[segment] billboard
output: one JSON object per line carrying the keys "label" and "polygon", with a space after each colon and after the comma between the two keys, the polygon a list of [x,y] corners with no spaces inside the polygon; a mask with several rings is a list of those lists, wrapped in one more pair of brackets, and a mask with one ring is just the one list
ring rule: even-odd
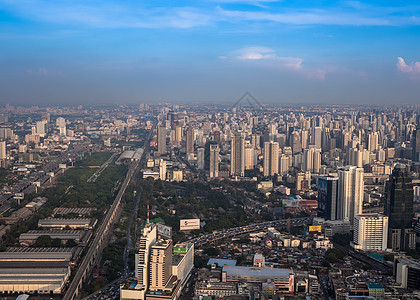
{"label": "billboard", "polygon": [[157,229],[158,235],[160,235],[166,238],[172,238],[172,228],[161,223],[157,223]]}
{"label": "billboard", "polygon": [[321,232],[321,230],[322,230],[320,225],[316,225],[318,226],[309,226],[309,232]]}
{"label": "billboard", "polygon": [[188,247],[186,246],[184,247],[173,247],[173,254],[184,255],[188,252]]}
{"label": "billboard", "polygon": [[200,219],[184,219],[180,220],[180,230],[189,230],[200,229]]}

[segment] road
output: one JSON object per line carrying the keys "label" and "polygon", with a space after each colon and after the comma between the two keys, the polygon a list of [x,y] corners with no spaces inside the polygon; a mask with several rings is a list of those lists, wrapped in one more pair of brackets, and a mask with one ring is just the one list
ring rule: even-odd
{"label": "road", "polygon": [[66,300],[74,299],[83,283],[90,274],[94,264],[95,260],[101,253],[104,245],[107,241],[106,237],[116,218],[117,210],[120,206],[121,200],[129,183],[130,183],[134,175],[137,174],[139,167],[139,160],[131,163],[125,179],[113,203],[107,213],[99,228],[95,233],[95,237],[88,251],[78,269],[63,299]]}
{"label": "road", "polygon": [[[145,162],[146,154],[149,150],[149,143],[158,122],[155,122],[144,144],[144,149],[143,154],[139,161],[135,161],[130,167],[125,180],[115,200],[95,236],[95,238],[91,245],[76,274],[64,298],[65,299],[74,299],[76,291],[86,272],[84,268],[87,268],[92,260],[94,254],[98,255],[95,249],[101,248],[98,244],[104,242],[102,238],[104,235],[105,229],[111,228],[110,221],[121,201],[121,199],[128,185],[132,180],[135,185],[137,183],[136,175],[141,167]],[[130,219],[127,232],[128,241],[124,253],[124,274],[122,274],[122,280],[132,275],[129,271],[128,264],[128,256],[133,244],[131,238],[131,224],[137,210],[136,208],[130,216]],[[119,280],[105,288],[115,294],[115,288],[122,282]],[[86,299],[97,299],[97,296],[101,297],[104,289],[86,297]],[[141,189],[136,196],[136,207],[138,207],[138,203],[141,197]],[[90,269],[87,276],[90,275]]]}
{"label": "road", "polygon": [[92,176],[88,178],[87,182],[95,182],[97,179],[101,174],[108,166],[118,153],[113,153],[109,159],[104,163],[101,166]]}
{"label": "road", "polygon": [[[203,235],[199,237],[192,239],[187,242],[194,243],[195,247],[199,247],[207,243],[210,243],[219,240],[257,231],[270,227],[279,226],[287,226],[287,219],[280,219],[282,220],[277,220],[259,223],[237,227],[232,228],[220,231],[216,231],[210,234]],[[299,225],[308,224],[312,221],[310,217],[306,217],[302,218],[298,218],[290,219],[292,225]]]}

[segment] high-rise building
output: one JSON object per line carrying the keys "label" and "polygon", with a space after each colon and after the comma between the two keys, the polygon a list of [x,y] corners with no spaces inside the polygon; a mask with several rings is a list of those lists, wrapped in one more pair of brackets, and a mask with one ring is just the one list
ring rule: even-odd
{"label": "high-rise building", "polygon": [[66,128],[66,120],[62,117],[58,117],[56,120],[56,125],[59,131],[60,136],[65,136],[67,135]]}
{"label": "high-rise building", "polygon": [[167,176],[167,172],[166,161],[162,159],[160,160],[159,169],[159,178],[164,181],[166,180]]}
{"label": "high-rise building", "polygon": [[171,239],[165,239],[161,238],[156,241],[151,247],[150,260],[150,270],[149,274],[150,284],[150,290],[161,289],[165,288],[169,280],[172,276],[172,253],[173,245]]}
{"label": "high-rise building", "polygon": [[157,134],[158,150],[158,154],[163,155],[161,154],[166,154],[166,129],[164,125],[159,124],[157,128]]}
{"label": "high-rise building", "polygon": [[232,176],[238,176],[243,177],[245,173],[245,150],[244,139],[241,133],[237,132],[235,132],[232,138],[231,143],[231,168],[230,172]]}
{"label": "high-rise building", "polygon": [[293,131],[291,135],[291,143],[293,154],[297,154],[302,152],[302,146],[300,134],[298,131]]}
{"label": "high-rise building", "polygon": [[253,146],[251,145],[247,145],[249,146],[245,146],[245,168],[246,170],[250,170],[254,169],[255,165],[255,151]]}
{"label": "high-rise building", "polygon": [[[416,129],[414,132],[413,137],[414,141],[413,146],[413,161],[420,161],[420,124],[418,125],[417,125]],[[419,120],[420,122],[420,117]]]}
{"label": "high-rise building", "polygon": [[378,146],[378,133],[376,132],[371,132],[373,133],[369,133],[368,138],[368,150],[369,152],[373,152],[377,150]]}
{"label": "high-rise building", "polygon": [[420,264],[418,260],[406,258],[397,258],[394,263],[395,267],[395,280],[403,289],[419,290],[420,282]]}
{"label": "high-rise building", "polygon": [[322,137],[322,128],[320,127],[314,127],[312,128],[311,139],[311,144],[316,146],[314,147],[316,148],[321,148],[322,144],[321,145]]}
{"label": "high-rise building", "polygon": [[386,251],[387,247],[388,231],[388,217],[381,214],[360,214],[355,216],[354,225],[353,241],[352,244],[353,248],[365,251]]}
{"label": "high-rise building", "polygon": [[210,156],[209,177],[211,178],[215,178],[219,177],[219,148],[218,144],[211,144],[210,147],[209,152],[210,150]]}
{"label": "high-rise building", "polygon": [[194,153],[194,129],[193,127],[189,127],[187,130],[186,135],[186,153],[188,154],[190,154]]}
{"label": "high-rise building", "polygon": [[203,148],[198,148],[197,151],[197,169],[202,170],[204,170],[205,166],[205,149]]}
{"label": "high-rise building", "polygon": [[392,249],[392,251],[405,251],[415,248],[415,234],[412,226],[414,214],[413,207],[413,184],[404,164],[397,164],[395,167],[386,184],[386,199],[384,212],[389,218],[388,243],[388,248]]}
{"label": "high-rise building", "polygon": [[135,256],[135,276],[139,285],[141,286],[145,293],[149,287],[149,283],[148,279],[150,259],[149,259],[151,247],[155,242],[157,238],[157,227],[154,223],[148,225],[142,230],[142,235],[137,245],[137,250]]}
{"label": "high-rise building", "polygon": [[274,174],[278,174],[279,162],[279,144],[276,142],[271,141],[269,142],[264,142],[264,146],[263,165],[263,172],[264,176],[274,176]]}
{"label": "high-rise building", "polygon": [[6,159],[6,141],[0,141],[0,160],[2,160]]}
{"label": "high-rise building", "polygon": [[326,220],[335,220],[339,219],[338,215],[339,215],[337,210],[339,205],[338,204],[338,184],[339,178],[334,176],[328,176],[324,177],[318,177],[318,216],[323,218]]}
{"label": "high-rise building", "polygon": [[282,175],[283,175],[287,174],[290,166],[290,157],[288,155],[282,154],[280,158],[279,174]]}
{"label": "high-rise building", "polygon": [[359,168],[354,166],[347,166],[342,169],[338,170],[338,175],[339,179],[338,186],[338,206],[337,210],[338,214],[337,219],[349,220],[352,226],[354,222],[354,217],[362,212],[363,199],[364,193],[364,172],[363,168]]}

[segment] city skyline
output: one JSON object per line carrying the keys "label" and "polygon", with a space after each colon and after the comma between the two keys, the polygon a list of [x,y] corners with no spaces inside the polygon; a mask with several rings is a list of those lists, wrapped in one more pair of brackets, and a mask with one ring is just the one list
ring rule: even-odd
{"label": "city skyline", "polygon": [[108,1],[103,2],[9,1],[1,0],[0,4],[1,20],[0,38],[2,45],[0,52],[0,104],[42,104],[151,103],[162,102],[189,103],[234,103],[245,91],[249,91],[265,104],[304,103],[341,104],[345,103],[372,104],[417,103],[420,90],[419,19],[420,6],[413,1],[390,5],[375,1],[324,1],[315,5],[306,3],[269,0],[253,1],[222,0],[194,1],[140,3]]}

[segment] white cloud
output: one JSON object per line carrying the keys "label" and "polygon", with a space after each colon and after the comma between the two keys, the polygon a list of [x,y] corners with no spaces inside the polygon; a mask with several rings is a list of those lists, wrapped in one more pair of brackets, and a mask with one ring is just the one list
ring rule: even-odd
{"label": "white cloud", "polygon": [[402,57],[398,57],[397,67],[399,70],[400,71],[404,73],[408,73],[414,75],[420,75],[420,62],[414,62],[408,65]]}
{"label": "white cloud", "polygon": [[299,69],[303,68],[303,59],[296,57],[286,57],[278,56],[273,49],[265,47],[257,46],[249,47],[240,49],[234,52],[236,54],[235,58],[241,60],[261,60],[270,61],[275,64],[275,65],[292,69]]}
{"label": "white cloud", "polygon": [[261,46],[253,46],[251,47],[246,47],[232,52],[232,55],[228,56],[219,56],[219,59],[228,60],[233,60],[246,62],[266,68],[276,69],[284,71],[294,72],[308,79],[325,80],[327,72],[327,70],[319,68],[315,69],[311,68],[304,68],[303,59],[298,57],[279,56],[274,49]]}

